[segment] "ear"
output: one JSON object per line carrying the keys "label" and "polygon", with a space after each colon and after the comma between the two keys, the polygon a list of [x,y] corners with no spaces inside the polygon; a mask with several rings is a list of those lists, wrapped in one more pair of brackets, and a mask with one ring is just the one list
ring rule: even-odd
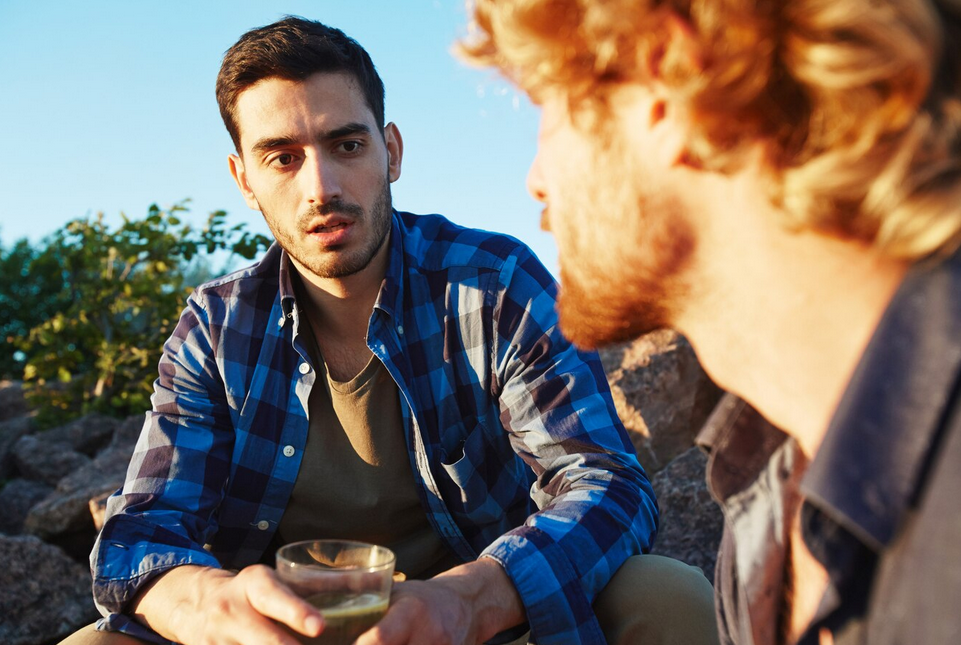
{"label": "ear", "polygon": [[243,160],[239,155],[231,154],[228,159],[230,171],[246,203],[251,209],[259,211],[261,210],[257,199],[249,185]]}
{"label": "ear", "polygon": [[662,81],[665,77],[683,75],[694,77],[704,71],[705,67],[703,51],[694,28],[688,20],[669,10],[664,17],[663,38],[647,55],[646,67],[649,78],[656,82]]}
{"label": "ear", "polygon": [[690,22],[669,9],[664,16],[662,41],[649,53],[646,64],[649,98],[640,117],[647,126],[653,141],[651,152],[663,167],[673,167],[691,164],[687,144],[692,126],[688,104],[681,95],[670,87],[672,79],[683,78],[692,78],[703,72],[705,67],[702,48],[694,28]]}
{"label": "ear", "polygon": [[403,143],[401,135],[396,125],[392,121],[384,127],[384,136],[388,154],[388,173],[389,181],[393,183],[399,179],[401,175],[402,160],[403,154]]}
{"label": "ear", "polygon": [[690,124],[686,108],[680,97],[667,95],[661,88],[655,88],[653,98],[645,107],[647,121],[652,141],[651,152],[662,167],[668,168],[687,165],[690,157],[687,145],[690,134]]}

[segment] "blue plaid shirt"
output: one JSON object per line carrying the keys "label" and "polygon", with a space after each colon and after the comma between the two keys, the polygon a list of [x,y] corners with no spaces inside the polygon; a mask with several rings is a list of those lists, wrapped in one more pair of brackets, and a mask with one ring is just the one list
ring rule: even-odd
{"label": "blue plaid shirt", "polygon": [[[598,356],[577,351],[558,331],[555,309],[556,284],[529,249],[513,238],[459,227],[441,217],[394,213],[389,266],[369,323],[367,343],[398,384],[411,466],[428,520],[452,551],[466,562],[483,555],[501,562],[524,602],[533,640],[539,643],[604,643],[591,603],[626,558],[651,548],[659,515],[653,492],[617,415]],[[192,294],[161,359],[152,405],[122,488],[109,499],[105,524],[91,555],[96,605],[106,617],[101,627],[159,639],[120,613],[145,582],[171,568],[185,563],[237,569],[259,561],[272,539],[296,480],[308,432],[307,402],[317,374],[304,344],[287,255],[275,244],[258,264],[201,286]]]}

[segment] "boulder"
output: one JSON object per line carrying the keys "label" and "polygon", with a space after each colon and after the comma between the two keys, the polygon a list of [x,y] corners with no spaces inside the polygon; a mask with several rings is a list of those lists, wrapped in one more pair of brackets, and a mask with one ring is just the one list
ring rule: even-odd
{"label": "boulder", "polygon": [[15,465],[13,455],[13,447],[21,437],[30,434],[33,430],[32,416],[20,416],[0,423],[0,479],[9,479],[14,475]]}
{"label": "boulder", "polygon": [[54,489],[43,483],[17,478],[7,483],[0,491],[0,532],[9,535],[19,534],[22,530],[24,521],[30,509],[36,504],[45,498]]}
{"label": "boulder", "polygon": [[690,448],[697,433],[723,393],[708,377],[701,367],[689,343],[675,331],[661,330],[646,335],[632,342],[601,349],[600,354],[611,388],[617,411],[631,438],[641,463],[650,476],[656,473],[678,455]]}
{"label": "boulder", "polygon": [[91,457],[109,444],[115,432],[121,424],[119,420],[97,413],[91,413],[57,428],[44,431],[43,435],[48,441],[69,444],[73,450]]}
{"label": "boulder", "polygon": [[4,562],[0,570],[0,643],[7,645],[34,645],[55,642],[98,618],[91,594],[91,578],[88,568],[72,560],[58,548],[47,544],[32,536],[0,537],[0,561]]}
{"label": "boulder", "polygon": [[24,522],[25,531],[48,540],[55,536],[79,531],[88,532],[94,529],[94,521],[90,511],[90,500],[115,490],[122,486],[133,447],[114,446],[102,451],[95,459],[60,480],[55,489],[46,498],[31,509]]}
{"label": "boulder", "polygon": [[19,381],[0,380],[0,422],[6,421],[23,415],[27,413],[27,404],[24,395],[22,383]]}
{"label": "boulder", "polygon": [[652,483],[660,509],[660,521],[659,530],[653,553],[671,557],[702,569],[709,580],[713,581],[715,561],[723,529],[723,515],[708,490],[705,475],[706,457],[699,448],[693,447],[675,459],[652,479]]}
{"label": "boulder", "polygon": [[43,482],[54,486],[66,475],[89,463],[90,458],[74,450],[70,444],[48,438],[47,433],[22,436],[14,445],[12,450],[15,468],[24,478]]}
{"label": "boulder", "polygon": [[110,446],[121,446],[130,447],[131,453],[140,435],[144,424],[145,418],[145,414],[137,414],[130,416],[119,422],[111,440]]}

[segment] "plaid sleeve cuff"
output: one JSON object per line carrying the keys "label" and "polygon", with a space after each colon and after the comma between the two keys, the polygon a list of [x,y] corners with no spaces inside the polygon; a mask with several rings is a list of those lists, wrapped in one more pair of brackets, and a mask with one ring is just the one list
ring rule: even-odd
{"label": "plaid sleeve cuff", "polygon": [[219,568],[220,564],[214,556],[201,548],[185,544],[175,545],[163,540],[163,532],[145,533],[145,527],[136,519],[123,516],[116,516],[108,521],[97,540],[91,555],[91,567],[93,574],[93,596],[98,610],[105,616],[122,612],[143,586],[157,576],[175,567],[189,564]]}
{"label": "plaid sleeve cuff", "polygon": [[584,593],[580,579],[566,554],[550,535],[536,527],[522,526],[504,535],[484,550],[480,557],[489,557],[500,563],[513,583],[524,605],[531,631],[531,641],[543,645],[582,643],[604,645],[606,642],[592,608],[591,601]]}

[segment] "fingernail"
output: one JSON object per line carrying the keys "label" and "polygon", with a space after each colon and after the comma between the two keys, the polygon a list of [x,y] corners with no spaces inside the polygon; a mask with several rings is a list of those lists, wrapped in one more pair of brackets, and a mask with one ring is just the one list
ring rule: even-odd
{"label": "fingernail", "polygon": [[313,635],[317,635],[320,631],[323,625],[322,621],[319,617],[315,616],[309,616],[305,622],[305,627],[309,633]]}

